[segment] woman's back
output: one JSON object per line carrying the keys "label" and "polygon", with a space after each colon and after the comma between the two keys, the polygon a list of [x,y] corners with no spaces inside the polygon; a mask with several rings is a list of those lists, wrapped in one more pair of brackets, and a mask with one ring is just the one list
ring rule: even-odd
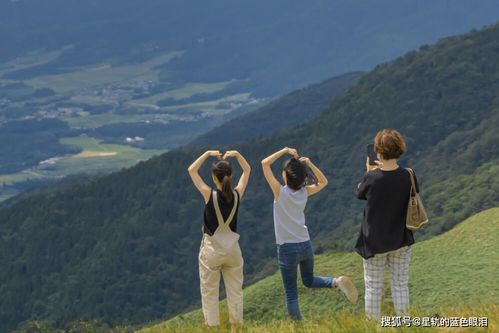
{"label": "woman's back", "polygon": [[303,186],[300,190],[294,191],[287,186],[281,186],[279,195],[276,201],[274,201],[274,224],[277,244],[292,243],[297,243],[306,241],[310,239],[308,230],[305,224],[305,218],[304,211],[307,203],[308,197],[307,189]]}
{"label": "woman's back", "polygon": [[367,258],[377,253],[382,253],[395,250],[401,247],[413,244],[414,240],[412,232],[406,228],[406,222],[407,208],[411,186],[410,176],[409,171],[400,167],[398,169],[387,171],[378,169],[368,172],[357,190],[357,195],[360,199],[367,200],[367,204],[364,213],[364,220],[362,226],[362,232],[357,243],[356,249],[363,257]]}
{"label": "woman's back", "polygon": [[[204,219],[203,232],[211,236],[213,236],[219,225],[219,222],[217,218],[213,200],[213,191],[210,195],[209,199],[205,206],[204,215]],[[229,201],[224,198],[223,194],[220,190],[216,189],[215,190],[218,194],[217,199],[220,210],[224,221],[228,218],[234,206],[234,200]],[[240,198],[239,194],[236,190],[234,194],[238,196],[236,211],[229,225],[230,229],[237,234],[237,219],[239,208]]]}

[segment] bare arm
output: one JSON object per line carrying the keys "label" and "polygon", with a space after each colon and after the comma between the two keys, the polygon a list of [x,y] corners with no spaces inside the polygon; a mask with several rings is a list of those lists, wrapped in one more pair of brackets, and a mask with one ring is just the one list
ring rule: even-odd
{"label": "bare arm", "polygon": [[251,172],[251,168],[249,164],[245,158],[237,151],[227,151],[223,157],[223,159],[225,159],[229,157],[235,157],[240,165],[242,169],[243,172],[235,189],[239,194],[240,197],[242,198],[244,194],[249,181],[249,177]]}
{"label": "bare arm", "polygon": [[317,184],[311,185],[306,186],[307,191],[309,196],[316,194],[322,190],[327,186],[328,182],[327,178],[326,177],[323,173],[309,158],[305,157],[301,157],[299,161],[305,162],[307,165],[312,171],[317,178],[318,180]]}
{"label": "bare arm", "polygon": [[207,158],[212,157],[221,157],[220,151],[216,150],[211,150],[204,153],[189,166],[188,171],[191,178],[194,184],[199,191],[202,195],[204,199],[205,203],[207,203],[209,199],[210,195],[211,189],[203,180],[199,174],[199,169],[203,164]]}
{"label": "bare arm", "polygon": [[272,164],[281,157],[286,154],[290,154],[294,156],[294,157],[298,157],[298,154],[296,150],[292,148],[285,147],[279,151],[269,156],[261,161],[262,165],[263,171],[265,178],[271,189],[274,195],[274,200],[278,200],[280,188],[281,185],[274,175],[271,168]]}

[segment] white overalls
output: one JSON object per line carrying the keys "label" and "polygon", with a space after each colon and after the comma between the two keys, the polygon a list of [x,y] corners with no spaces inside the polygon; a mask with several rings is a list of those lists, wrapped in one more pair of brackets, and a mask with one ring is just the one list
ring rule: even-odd
{"label": "white overalls", "polygon": [[222,274],[226,290],[229,312],[229,316],[231,324],[242,324],[243,320],[243,265],[244,263],[238,241],[240,236],[231,230],[229,226],[235,215],[238,204],[238,196],[234,190],[234,205],[230,214],[225,222],[218,203],[217,192],[214,190],[212,198],[218,222],[218,226],[213,236],[204,233],[199,255],[199,263],[200,285],[202,300],[202,307],[205,321],[208,326],[217,326],[220,324],[219,315],[219,292],[220,274]]}

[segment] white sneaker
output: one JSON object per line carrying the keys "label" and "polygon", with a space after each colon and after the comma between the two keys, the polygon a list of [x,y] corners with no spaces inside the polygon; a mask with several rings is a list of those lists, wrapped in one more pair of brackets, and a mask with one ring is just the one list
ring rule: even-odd
{"label": "white sneaker", "polygon": [[335,285],[343,292],[350,302],[355,303],[357,303],[356,302],[358,298],[358,292],[355,286],[352,282],[349,277],[345,276],[341,276],[335,279]]}

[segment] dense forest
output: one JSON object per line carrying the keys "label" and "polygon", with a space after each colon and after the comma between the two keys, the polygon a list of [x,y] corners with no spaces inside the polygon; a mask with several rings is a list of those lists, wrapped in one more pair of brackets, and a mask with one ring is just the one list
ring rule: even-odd
{"label": "dense forest", "polygon": [[[296,147],[301,154],[317,162],[329,178],[328,189],[310,200],[307,210],[308,224],[318,248],[351,251],[362,213],[362,203],[353,198],[353,188],[364,172],[365,146],[379,128],[392,127],[399,129],[407,138],[408,152],[401,162],[415,168],[421,183],[422,195],[430,210],[431,226],[418,237],[429,237],[447,230],[466,217],[499,203],[499,180],[497,176],[499,156],[499,101],[496,96],[499,82],[499,24],[480,31],[446,39],[376,68],[361,78],[358,83],[336,99],[317,117],[295,128],[286,130],[267,139],[259,139],[229,147],[241,151],[253,166],[252,179],[242,203],[239,221],[247,284],[274,269],[275,248],[271,212],[273,199],[262,178],[259,161],[268,154],[284,145]],[[197,254],[201,232],[203,202],[188,178],[187,167],[201,152],[202,148],[184,148],[170,152],[116,173],[91,179],[54,192],[33,195],[0,210],[0,331],[5,332],[28,319],[46,319],[61,327],[72,321],[83,318],[98,319],[107,324],[138,323],[170,316],[187,309],[198,301]],[[218,135],[225,135],[223,126]]]}
{"label": "dense forest", "polygon": [[74,153],[78,153],[80,149],[63,145],[59,142],[59,138],[78,134],[78,131],[70,128],[66,123],[56,119],[28,119],[0,124],[0,150],[2,153],[0,156],[0,174],[17,172],[37,164],[41,161],[55,156]]}

